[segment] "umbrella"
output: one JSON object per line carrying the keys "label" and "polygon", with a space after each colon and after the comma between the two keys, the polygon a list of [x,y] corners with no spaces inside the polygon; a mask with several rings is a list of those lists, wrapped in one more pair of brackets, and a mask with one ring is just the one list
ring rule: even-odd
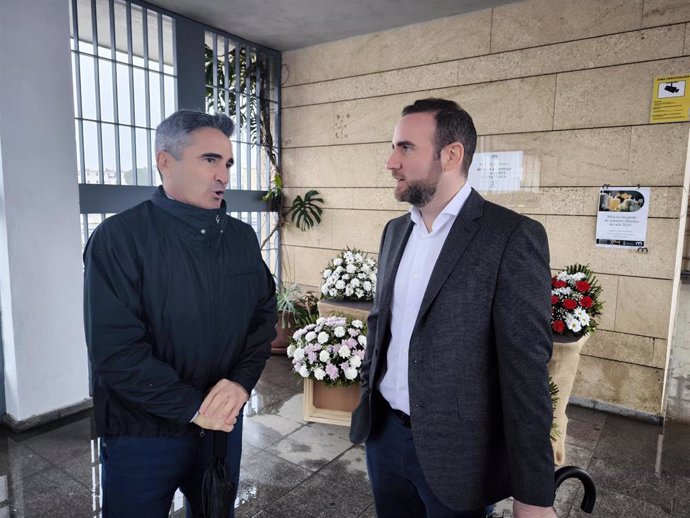
{"label": "umbrella", "polygon": [[568,466],[558,469],[555,473],[556,489],[560,486],[563,481],[570,478],[576,478],[580,480],[584,487],[584,495],[580,508],[587,513],[592,513],[596,499],[596,487],[590,475],[584,469],[574,466]]}
{"label": "umbrella", "polygon": [[202,485],[202,496],[203,518],[228,518],[233,501],[236,488],[233,481],[228,480],[225,461],[227,451],[228,433],[220,431],[214,431],[212,439],[213,443],[213,454],[210,465],[204,475]]}

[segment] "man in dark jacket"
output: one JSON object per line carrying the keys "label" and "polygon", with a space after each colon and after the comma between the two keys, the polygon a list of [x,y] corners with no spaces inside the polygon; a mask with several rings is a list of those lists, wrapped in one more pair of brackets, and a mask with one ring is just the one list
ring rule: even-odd
{"label": "man in dark jacket", "polygon": [[276,314],[274,281],[262,258],[253,228],[227,215],[223,197],[233,159],[230,137],[235,126],[227,116],[180,110],[158,125],[156,137],[156,161],[163,183],[150,200],[105,220],[94,232],[85,249],[85,330],[93,372],[93,394],[97,431],[101,441],[103,516],[109,518],[140,516],[149,518],[166,517],[177,487],[184,493],[191,516],[201,517],[201,482],[212,455],[211,430],[229,431],[227,463],[229,478],[238,484],[241,449],[242,410],[265,365],[275,333]]}

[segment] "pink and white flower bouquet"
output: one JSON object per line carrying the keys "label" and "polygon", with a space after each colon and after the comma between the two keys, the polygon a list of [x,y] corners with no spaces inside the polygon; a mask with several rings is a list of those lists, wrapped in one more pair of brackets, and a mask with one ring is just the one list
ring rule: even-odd
{"label": "pink and white flower bouquet", "polygon": [[287,355],[292,361],[294,372],[303,378],[307,378],[322,381],[331,386],[345,386],[359,383],[361,367],[363,363],[366,345],[366,325],[361,321],[339,316],[332,316],[325,318],[318,318],[315,322],[300,329],[294,333],[287,350]]}

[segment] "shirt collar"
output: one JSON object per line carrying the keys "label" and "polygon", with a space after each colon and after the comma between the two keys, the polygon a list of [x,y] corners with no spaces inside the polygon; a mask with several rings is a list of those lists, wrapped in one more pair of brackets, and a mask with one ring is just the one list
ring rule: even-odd
{"label": "shirt collar", "polygon": [[[446,215],[447,218],[456,218],[467,200],[468,199],[472,189],[467,180],[463,186],[443,209],[434,222],[435,223],[440,219],[442,215]],[[411,206],[409,210],[412,220],[415,225],[422,223],[422,217],[421,212],[418,207]]]}

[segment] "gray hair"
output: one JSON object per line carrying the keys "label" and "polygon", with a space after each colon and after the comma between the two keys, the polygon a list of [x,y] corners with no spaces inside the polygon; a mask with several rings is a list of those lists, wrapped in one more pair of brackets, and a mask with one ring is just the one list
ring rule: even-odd
{"label": "gray hair", "polygon": [[218,129],[229,138],[234,133],[234,122],[224,114],[208,114],[198,111],[182,109],[174,113],[161,122],[156,129],[155,146],[155,152],[165,151],[171,154],[175,159],[179,160],[185,147],[189,144],[189,134],[196,130],[204,128],[211,128]]}

